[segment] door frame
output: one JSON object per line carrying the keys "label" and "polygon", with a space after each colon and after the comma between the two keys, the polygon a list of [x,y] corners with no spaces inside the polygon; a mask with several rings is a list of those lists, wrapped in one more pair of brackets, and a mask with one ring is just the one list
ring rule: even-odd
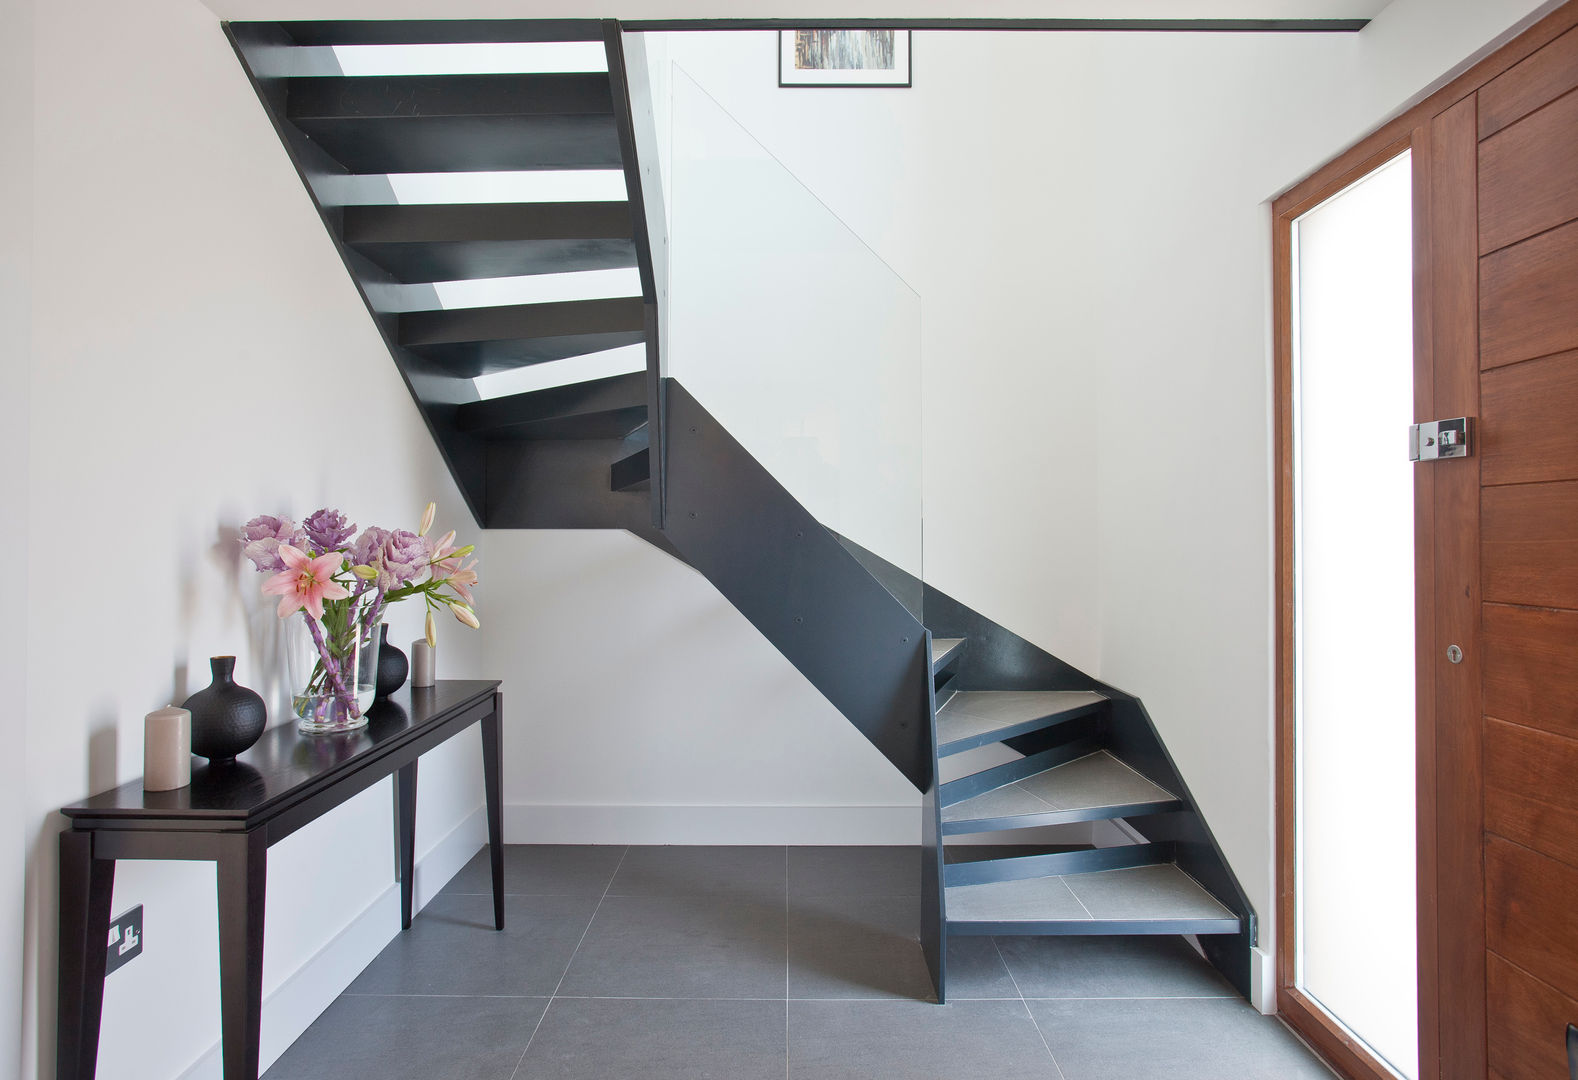
{"label": "door frame", "polygon": [[[1274,499],[1275,543],[1275,705],[1276,977],[1278,1009],[1283,1018],[1349,1080],[1392,1080],[1394,1075],[1294,985],[1296,869],[1294,765],[1295,680],[1292,224],[1295,219],[1405,150],[1413,150],[1415,419],[1477,414],[1478,359],[1475,338],[1477,268],[1465,279],[1461,264],[1465,229],[1469,254],[1477,257],[1474,209],[1432,195],[1463,190],[1450,185],[1477,144],[1471,137],[1463,146],[1464,118],[1474,118],[1473,97],[1481,87],[1578,24],[1578,0],[1570,0],[1405,112],[1385,124],[1273,200],[1272,210]],[[1472,537],[1436,527],[1437,510],[1479,499],[1477,458],[1471,470],[1437,471],[1440,463],[1417,470],[1415,489],[1416,598],[1416,803],[1420,1080],[1482,1080],[1486,1073],[1484,988],[1483,974],[1483,875],[1471,873],[1481,858],[1478,644],[1478,518]],[[1456,666],[1443,663],[1439,646],[1449,636],[1473,661]],[[1438,977],[1444,963],[1454,977]]]}
{"label": "door frame", "polygon": [[[1288,1023],[1352,1080],[1393,1080],[1393,1074],[1296,986],[1296,796],[1295,783],[1296,649],[1294,377],[1292,236],[1294,220],[1416,146],[1418,132],[1409,131],[1377,148],[1365,147],[1363,156],[1341,159],[1295,200],[1284,196],[1273,205],[1274,321],[1276,361],[1274,375],[1276,459],[1276,587],[1277,641],[1275,690],[1278,716],[1276,746],[1277,859],[1277,1009]],[[1427,758],[1422,737],[1416,745],[1416,827],[1419,852],[1433,849],[1433,827],[1427,831],[1426,817],[1434,812],[1433,757]],[[1428,165],[1416,150],[1412,167],[1415,263],[1415,411],[1420,410],[1420,371],[1418,282],[1420,187],[1428,188]],[[1433,516],[1421,511],[1433,502],[1421,496],[1421,489],[1431,487],[1416,473],[1415,502],[1416,582],[1425,583],[1419,560],[1433,548]],[[1421,717],[1427,713],[1423,662],[1416,673],[1416,710]],[[1424,625],[1422,596],[1416,599],[1416,634]],[[1416,654],[1424,657],[1423,638],[1416,637]],[[1419,878],[1423,880],[1427,868],[1420,865]],[[1421,1005],[1421,1034],[1426,1009]],[[1420,904],[1421,926],[1426,913]]]}

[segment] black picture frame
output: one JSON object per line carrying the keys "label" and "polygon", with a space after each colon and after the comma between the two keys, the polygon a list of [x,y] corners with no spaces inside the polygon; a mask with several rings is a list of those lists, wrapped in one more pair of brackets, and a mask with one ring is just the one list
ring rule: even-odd
{"label": "black picture frame", "polygon": [[[778,35],[778,87],[783,88],[874,89],[879,88],[909,88],[913,86],[913,30],[893,31],[896,35],[895,66],[891,71],[880,69],[825,69],[826,78],[805,77],[809,72],[795,69],[786,59],[793,53],[796,37],[802,30],[779,30]],[[832,29],[824,32],[842,34],[867,34],[881,31],[869,29]],[[853,78],[862,70],[871,72],[872,78]]]}

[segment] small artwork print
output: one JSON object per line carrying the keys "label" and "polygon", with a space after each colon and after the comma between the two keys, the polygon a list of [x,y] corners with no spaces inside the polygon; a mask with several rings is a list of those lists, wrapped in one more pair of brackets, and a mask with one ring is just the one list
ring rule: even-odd
{"label": "small artwork print", "polygon": [[910,31],[859,29],[821,29],[780,32],[779,86],[859,87],[864,86],[907,87],[911,85]]}

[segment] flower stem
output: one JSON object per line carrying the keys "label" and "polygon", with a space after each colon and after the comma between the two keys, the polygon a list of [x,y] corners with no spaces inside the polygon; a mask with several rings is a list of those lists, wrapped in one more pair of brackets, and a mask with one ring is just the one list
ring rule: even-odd
{"label": "flower stem", "polygon": [[370,643],[372,635],[375,631],[382,614],[386,601],[386,593],[380,590],[363,619],[363,644]]}
{"label": "flower stem", "polygon": [[354,694],[348,693],[344,685],[340,666],[326,645],[317,622],[307,613],[303,612],[312,639],[320,657],[320,663],[333,688],[335,694],[346,708],[351,719],[359,718],[360,711]]}

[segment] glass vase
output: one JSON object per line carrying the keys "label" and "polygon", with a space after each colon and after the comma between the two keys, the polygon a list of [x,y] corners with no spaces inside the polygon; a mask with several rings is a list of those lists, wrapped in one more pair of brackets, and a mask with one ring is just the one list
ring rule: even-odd
{"label": "glass vase", "polygon": [[368,724],[366,712],[376,696],[377,662],[380,636],[377,623],[368,624],[361,613],[349,614],[328,610],[323,620],[313,620],[303,611],[291,617],[287,631],[287,655],[293,710],[298,720],[298,730],[304,734],[333,734],[358,730]]}

